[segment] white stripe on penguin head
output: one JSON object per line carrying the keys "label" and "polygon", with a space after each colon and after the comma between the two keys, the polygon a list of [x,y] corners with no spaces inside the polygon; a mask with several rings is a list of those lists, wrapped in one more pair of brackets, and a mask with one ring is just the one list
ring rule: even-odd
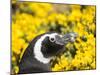
{"label": "white stripe on penguin head", "polygon": [[39,61],[45,64],[51,62],[49,61],[53,58],[52,57],[48,58],[45,58],[42,53],[41,50],[42,45],[42,41],[48,36],[51,37],[55,37],[55,35],[59,35],[56,33],[54,33],[50,34],[44,34],[44,35],[40,37],[40,40],[39,38],[35,44],[33,52],[34,51],[35,58]]}

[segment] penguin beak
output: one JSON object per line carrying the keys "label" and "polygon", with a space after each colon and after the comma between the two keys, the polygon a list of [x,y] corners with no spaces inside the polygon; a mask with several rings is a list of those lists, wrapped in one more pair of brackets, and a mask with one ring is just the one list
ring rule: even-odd
{"label": "penguin beak", "polygon": [[76,39],[78,36],[78,34],[74,32],[71,32],[66,34],[61,38],[63,39],[65,43],[69,42],[73,43]]}
{"label": "penguin beak", "polygon": [[78,36],[78,34],[73,32],[69,32],[71,33],[68,33],[64,35],[60,36],[56,36],[56,43],[61,45],[65,45],[69,42],[73,43],[76,39]]}

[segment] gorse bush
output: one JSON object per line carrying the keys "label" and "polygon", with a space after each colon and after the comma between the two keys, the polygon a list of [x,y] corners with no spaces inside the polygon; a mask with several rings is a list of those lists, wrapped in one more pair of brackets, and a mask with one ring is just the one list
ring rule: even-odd
{"label": "gorse bush", "polygon": [[78,37],[74,43],[69,43],[66,45],[66,49],[62,54],[55,56],[56,58],[51,61],[51,65],[52,71],[56,71],[75,70],[80,70],[95,69],[96,67],[96,54],[95,56],[96,50],[96,45],[95,41],[96,35],[96,28],[95,17],[96,11],[95,13],[96,8],[95,6],[77,5],[59,4],[44,3],[26,2],[13,2],[12,5],[12,72],[18,73],[18,68],[17,63],[21,61],[20,60],[26,48],[31,40],[38,35],[42,34],[43,33],[51,31],[55,31],[59,33],[64,34],[68,32],[74,32],[78,33],[79,36]]}

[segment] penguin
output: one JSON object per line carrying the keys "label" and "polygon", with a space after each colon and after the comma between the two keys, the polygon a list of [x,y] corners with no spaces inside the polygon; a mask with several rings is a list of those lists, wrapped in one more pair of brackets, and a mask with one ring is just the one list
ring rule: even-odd
{"label": "penguin", "polygon": [[42,34],[36,37],[30,42],[23,55],[20,62],[19,61],[18,67],[19,65],[19,70],[18,74],[22,74],[35,73],[51,72],[52,72],[50,66],[50,62],[54,57],[55,56],[59,54],[65,50],[65,45],[69,42],[74,42],[77,34],[73,32],[68,33],[64,35],[58,34],[60,33],[52,32],[48,32],[43,34]]}

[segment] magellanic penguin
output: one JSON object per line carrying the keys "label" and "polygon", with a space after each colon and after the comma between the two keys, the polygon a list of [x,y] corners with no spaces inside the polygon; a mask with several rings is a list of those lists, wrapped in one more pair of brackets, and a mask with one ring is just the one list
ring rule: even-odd
{"label": "magellanic penguin", "polygon": [[54,56],[59,54],[60,53],[64,51],[65,45],[69,42],[74,42],[77,35],[76,33],[72,32],[68,33],[64,35],[61,35],[55,32],[49,32],[42,34],[33,39],[28,46],[25,51],[23,55],[19,64],[18,63],[19,69],[19,70],[18,74],[22,74],[35,73],[50,72],[51,72],[50,65],[50,60],[53,59]]}

